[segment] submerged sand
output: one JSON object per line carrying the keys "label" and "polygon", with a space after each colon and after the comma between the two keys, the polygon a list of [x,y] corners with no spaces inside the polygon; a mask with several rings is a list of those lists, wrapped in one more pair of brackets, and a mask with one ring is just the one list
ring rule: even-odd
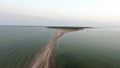
{"label": "submerged sand", "polygon": [[38,57],[37,56],[31,67],[29,68],[54,68],[54,61],[53,57],[54,51],[57,41],[60,37],[64,35],[64,33],[65,33],[67,32],[63,30],[59,30],[55,33],[57,34],[51,39],[49,43],[44,49]]}

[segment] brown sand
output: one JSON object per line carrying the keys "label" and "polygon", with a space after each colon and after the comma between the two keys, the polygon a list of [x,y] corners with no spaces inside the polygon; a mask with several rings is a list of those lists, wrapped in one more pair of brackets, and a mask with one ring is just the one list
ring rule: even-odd
{"label": "brown sand", "polygon": [[40,54],[39,56],[35,58],[35,60],[30,68],[54,68],[54,61],[53,54],[54,56],[54,51],[57,41],[60,37],[64,35],[65,32],[66,34],[66,31],[64,30],[59,30],[55,33],[57,34],[51,39],[49,43]]}

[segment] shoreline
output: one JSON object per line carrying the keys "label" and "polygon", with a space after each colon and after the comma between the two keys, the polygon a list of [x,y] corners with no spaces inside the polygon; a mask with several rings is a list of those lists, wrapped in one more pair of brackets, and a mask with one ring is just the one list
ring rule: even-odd
{"label": "shoreline", "polygon": [[30,66],[29,68],[54,68],[54,56],[53,58],[54,54],[54,50],[56,46],[57,42],[59,39],[60,38],[67,32],[63,30],[61,30],[60,29],[56,32],[56,36],[55,34],[54,36],[49,42],[43,49],[35,58],[33,62]]}

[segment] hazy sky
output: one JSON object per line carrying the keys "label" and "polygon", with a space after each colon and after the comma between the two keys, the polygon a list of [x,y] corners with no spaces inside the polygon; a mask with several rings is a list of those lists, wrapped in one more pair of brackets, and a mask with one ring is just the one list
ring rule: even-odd
{"label": "hazy sky", "polygon": [[[28,24],[33,25],[50,24],[54,24],[58,25],[62,24],[62,25],[66,24],[71,25],[77,24],[76,25],[84,26],[88,25],[87,26],[95,25],[94,26],[104,25],[115,26],[120,26],[120,0],[0,0],[0,24],[4,25],[5,24],[9,24],[26,25]],[[31,21],[32,19],[32,23]]]}

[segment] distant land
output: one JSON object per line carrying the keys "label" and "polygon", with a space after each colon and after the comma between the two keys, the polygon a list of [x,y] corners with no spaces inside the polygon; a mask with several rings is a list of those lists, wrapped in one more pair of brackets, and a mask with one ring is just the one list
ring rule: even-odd
{"label": "distant land", "polygon": [[76,25],[70,26],[72,25],[0,25],[0,27],[49,27],[47,28],[51,27],[52,29],[52,27],[57,28],[55,27],[59,28],[57,27],[62,28],[70,28],[68,27],[72,28],[70,27],[75,28],[95,28],[93,29],[98,28],[120,28],[120,26],[90,26],[78,25],[74,26]]}
{"label": "distant land", "polygon": [[46,26],[36,25],[0,25],[0,27],[42,27],[55,28],[63,28],[72,29],[76,29],[89,28],[98,28],[96,27],[91,27],[79,26],[58,26],[54,25],[56,26],[52,26],[44,25]]}

